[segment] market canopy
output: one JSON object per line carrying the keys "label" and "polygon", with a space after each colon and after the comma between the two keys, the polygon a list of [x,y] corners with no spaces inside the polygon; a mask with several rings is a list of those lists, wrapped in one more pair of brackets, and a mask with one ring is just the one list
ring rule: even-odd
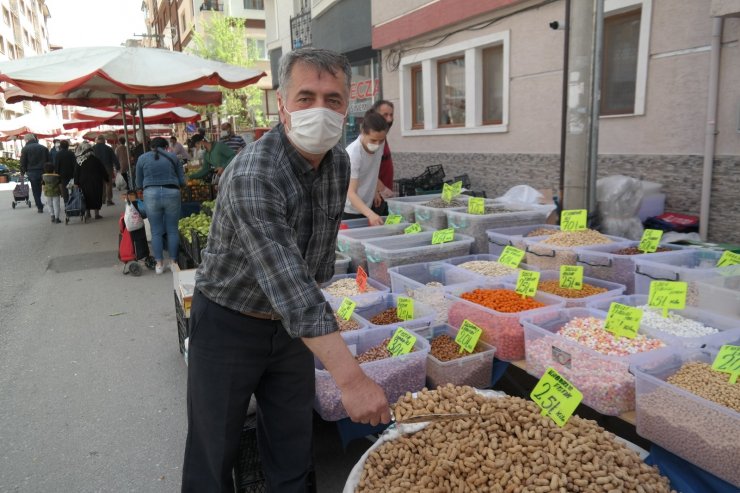
{"label": "market canopy", "polygon": [[[152,108],[148,107],[143,109],[144,124],[152,124],[156,123],[165,124],[193,122],[199,121],[202,117],[199,113],[189,109],[180,107],[164,108]],[[86,108],[72,113],[72,118],[84,121],[92,121],[108,124],[116,124],[120,123],[123,115],[120,109],[106,109]],[[131,114],[126,113],[127,123],[135,121]],[[139,116],[136,114],[135,122],[139,122]]]}
{"label": "market canopy", "polygon": [[54,136],[64,132],[63,122],[57,116],[41,116],[31,113],[25,114],[17,118],[8,120],[0,120],[0,140],[5,141],[12,137],[21,136],[29,133],[33,133],[39,138],[46,138]]}

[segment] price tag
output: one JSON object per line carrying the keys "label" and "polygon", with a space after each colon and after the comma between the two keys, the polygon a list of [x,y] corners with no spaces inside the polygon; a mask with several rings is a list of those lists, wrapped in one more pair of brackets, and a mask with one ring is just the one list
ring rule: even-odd
{"label": "price tag", "polygon": [[530,395],[532,399],[542,410],[541,414],[544,416],[549,416],[558,426],[563,427],[567,422],[581,401],[583,397],[582,393],[556,371],[549,366],[545,373],[536,385]]}
{"label": "price tag", "polygon": [[387,216],[384,224],[387,225],[399,224],[402,220],[404,218],[400,215],[394,214],[392,214]]}
{"label": "price tag", "polygon": [[613,334],[617,337],[624,337],[632,339],[637,335],[643,314],[643,311],[638,308],[616,303],[611,303],[605,322],[605,330]]}
{"label": "price tag", "polygon": [[687,290],[687,283],[679,281],[653,281],[650,283],[648,303],[649,306],[663,309],[663,316],[667,317],[669,309],[680,310],[684,309],[686,300]]}
{"label": "price tag", "polygon": [[453,193],[453,197],[461,194],[463,185],[462,181],[457,181],[459,182],[456,182],[451,185]]}
{"label": "price tag", "polygon": [[468,213],[471,214],[481,215],[485,213],[485,198],[480,198],[475,197],[469,199],[468,206]]}
{"label": "price tag", "polygon": [[740,254],[727,250],[723,252],[723,253],[719,260],[718,259],[717,267],[722,267],[740,264]]}
{"label": "price tag", "polygon": [[517,268],[523,259],[525,255],[525,251],[516,248],[512,246],[506,246],[499,257],[498,260],[499,263],[509,266],[513,268]]}
{"label": "price tag", "polygon": [[350,299],[345,297],[342,302],[337,312],[338,315],[345,320],[349,320],[354,312],[356,306],[356,302],[355,302]]}
{"label": "price tag", "polygon": [[368,276],[364,269],[360,266],[357,271],[356,278],[356,283],[358,287],[360,292],[364,293],[367,288],[367,280]]}
{"label": "price tag", "polygon": [[583,288],[583,266],[567,266],[565,265],[560,267],[560,271],[559,286],[562,288],[580,290]]}
{"label": "price tag", "polygon": [[482,329],[468,320],[467,319],[463,321],[454,341],[461,346],[460,353],[464,351],[471,353],[474,351],[480,337],[482,333]]}
{"label": "price tag", "polygon": [[448,229],[439,230],[434,232],[432,238],[432,244],[440,244],[453,241],[454,237],[455,230],[452,228],[446,228]]}
{"label": "price tag", "polygon": [[525,297],[527,296],[532,297],[536,294],[540,276],[540,272],[522,270],[519,274],[516,285],[515,292]]}
{"label": "price tag", "polygon": [[720,350],[712,365],[712,369],[722,372],[729,373],[731,376],[728,383],[735,384],[740,374],[740,346],[727,345],[723,345]]}
{"label": "price tag", "polygon": [[422,231],[422,227],[417,223],[414,223],[404,229],[404,234],[413,234],[418,233]]}
{"label": "price tag", "polygon": [[563,210],[561,213],[561,231],[575,231],[587,229],[587,210],[583,209],[577,210]]}
{"label": "price tag", "polygon": [[387,347],[390,353],[394,356],[398,356],[409,353],[413,347],[416,341],[416,337],[402,327],[398,327],[393,336],[389,342]]}
{"label": "price tag", "polygon": [[454,196],[454,194],[452,186],[446,183],[444,184],[443,185],[442,196],[442,200],[446,202],[451,202]]}
{"label": "price tag", "polygon": [[414,300],[410,298],[404,297],[398,297],[397,300],[397,317],[405,321],[414,319]]}
{"label": "price tag", "polygon": [[638,246],[638,250],[647,253],[652,253],[656,251],[659,245],[664,231],[652,229],[645,229],[640,242]]}

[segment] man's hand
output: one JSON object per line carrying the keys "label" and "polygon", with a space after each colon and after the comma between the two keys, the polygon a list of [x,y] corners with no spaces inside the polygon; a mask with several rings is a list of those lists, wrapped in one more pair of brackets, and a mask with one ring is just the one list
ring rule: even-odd
{"label": "man's hand", "polygon": [[349,386],[340,390],[342,391],[341,400],[351,420],[355,422],[375,426],[381,423],[386,424],[390,422],[390,408],[385,394],[382,388],[363,373],[363,377],[355,381]]}
{"label": "man's hand", "polygon": [[368,217],[369,225],[372,226],[379,226],[384,224],[384,222],[382,218],[378,215],[374,213],[373,213]]}
{"label": "man's hand", "polygon": [[224,169],[223,167],[220,167],[216,168],[216,174],[219,176],[221,176],[224,171]]}
{"label": "man's hand", "polygon": [[380,192],[376,192],[376,194],[373,201],[373,206],[377,208],[378,206],[379,208],[382,203],[382,199],[383,200],[380,194]]}
{"label": "man's hand", "polygon": [[391,189],[387,188],[386,188],[381,191],[380,192],[380,196],[384,199],[395,197],[397,195]]}

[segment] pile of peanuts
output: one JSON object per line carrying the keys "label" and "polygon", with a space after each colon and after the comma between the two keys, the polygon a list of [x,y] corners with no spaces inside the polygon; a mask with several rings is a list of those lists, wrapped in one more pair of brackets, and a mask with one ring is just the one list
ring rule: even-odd
{"label": "pile of peanuts", "polygon": [[539,408],[533,402],[514,397],[486,398],[478,394],[471,388],[448,385],[433,391],[422,390],[415,399],[408,393],[396,403],[394,413],[397,420],[420,414],[457,412],[475,414],[471,418],[431,423],[422,430],[382,444],[367,457],[356,492],[458,492],[537,493],[575,493],[595,491],[614,493],[626,491],[659,493],[671,491],[668,480],[660,475],[657,469],[642,462],[638,455],[617,441],[594,422],[573,416],[562,429],[548,418],[540,415]]}
{"label": "pile of peanuts", "polygon": [[370,322],[376,325],[387,325],[402,322],[402,321],[397,315],[397,307],[392,307],[381,312],[370,318]]}
{"label": "pile of peanuts", "polygon": [[557,246],[566,247],[570,247],[600,244],[605,244],[612,243],[611,239],[597,231],[589,229],[578,231],[559,231],[545,239],[540,243]]}
{"label": "pile of peanuts", "polygon": [[335,317],[337,321],[339,328],[339,332],[344,332],[356,330],[360,328],[360,324],[355,320],[351,318],[348,321],[339,316],[335,312]]}
{"label": "pile of peanuts", "polygon": [[525,237],[548,236],[552,235],[559,232],[559,230],[557,229],[552,229],[544,228],[540,227],[542,228],[537,228],[524,235]]}
{"label": "pile of peanuts", "polygon": [[[388,349],[388,345],[392,338],[386,338],[379,344],[368,349],[356,357],[357,362],[360,364],[389,358],[393,356]],[[411,348],[410,352],[414,352],[416,348]]]}
{"label": "pile of peanuts", "polygon": [[[455,339],[446,334],[435,337],[431,341],[431,349],[429,353],[441,361],[449,361],[463,357],[471,354],[466,351],[460,352],[461,346],[455,342]],[[481,352],[481,348],[478,344],[473,352],[473,353]]]}
{"label": "pile of peanuts", "polygon": [[668,382],[701,397],[732,409],[740,413],[740,385],[729,383],[729,374],[713,370],[710,364],[699,362],[690,362],[684,364],[678,371],[667,379]]}
{"label": "pile of peanuts", "polygon": [[336,281],[322,289],[331,295],[339,298],[355,296],[370,292],[378,291],[368,283],[366,285],[366,291],[361,292],[355,278],[344,278]]}
{"label": "pile of peanuts", "polygon": [[584,298],[598,294],[607,292],[606,288],[599,287],[583,282],[581,290],[568,288],[562,288],[559,284],[559,280],[555,279],[556,280],[544,280],[539,282],[537,290],[549,293],[566,298]]}
{"label": "pile of peanuts", "polygon": [[519,269],[513,268],[507,265],[494,261],[469,261],[457,265],[457,267],[465,269],[484,276],[493,277],[501,277],[513,274],[519,271]]}

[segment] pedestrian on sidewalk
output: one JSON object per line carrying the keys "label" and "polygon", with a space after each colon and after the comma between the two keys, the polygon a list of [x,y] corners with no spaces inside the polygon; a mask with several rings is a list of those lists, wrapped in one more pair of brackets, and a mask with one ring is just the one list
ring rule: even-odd
{"label": "pedestrian on sidewalk", "polygon": [[[386,136],[381,160],[379,174],[379,179],[389,191],[393,191],[394,171],[392,156],[387,137]],[[392,126],[394,118],[394,107],[393,103],[387,100],[379,100],[374,103],[372,109],[383,117],[388,124],[388,133]],[[377,196],[375,202],[373,209],[379,216],[388,216],[388,206],[385,199],[390,197]]]}
{"label": "pedestrian on sidewalk", "polygon": [[115,154],[120,166],[120,172],[122,175],[126,184],[126,189],[131,190],[129,179],[129,172],[132,159],[132,150],[128,148],[127,142],[125,137],[121,136],[118,140],[118,144],[115,150]]}
{"label": "pedestrian on sidewalk", "polygon": [[178,223],[181,213],[181,196],[180,187],[185,186],[185,178],[182,166],[175,155],[164,150],[169,146],[167,140],[161,137],[155,137],[151,142],[152,151],[144,153],[138,160],[136,164],[136,189],[143,189],[144,201],[151,228],[151,241],[156,263],[155,270],[156,274],[163,274],[165,266],[163,251],[163,235],[167,233],[167,244],[170,262],[176,261],[179,247],[179,240]]}
{"label": "pedestrian on sidewalk", "polygon": [[41,191],[43,169],[45,164],[49,161],[49,152],[47,148],[39,143],[34,134],[29,133],[24,136],[25,144],[21,151],[20,166],[21,176],[27,175],[30,182],[35,204],[39,213],[43,213],[43,209],[44,205],[41,198],[42,190]]}
{"label": "pedestrian on sidewalk", "polygon": [[64,204],[66,204],[69,199],[68,183],[73,179],[75,169],[77,165],[76,159],[74,153],[69,150],[69,141],[63,139],[60,143],[60,148],[56,155],[53,163],[55,168],[55,172],[61,176],[62,194]]}
{"label": "pedestrian on sidewalk", "polygon": [[61,216],[61,207],[60,203],[62,194],[62,183],[60,175],[55,172],[54,166],[51,162],[44,164],[44,174],[42,175],[44,196],[45,196],[50,209],[52,223],[61,223],[60,214]]}
{"label": "pedestrian on sidewalk", "polygon": [[96,143],[93,147],[94,154],[103,165],[108,175],[108,179],[103,193],[102,200],[109,206],[115,205],[112,199],[113,197],[113,183],[115,176],[114,169],[120,169],[120,165],[113,149],[106,142],[104,134],[101,134],[96,137]]}
{"label": "pedestrian on sidewalk", "polygon": [[169,140],[169,151],[176,155],[182,164],[185,164],[190,158],[188,153],[184,146],[178,141],[176,136],[172,135]]}
{"label": "pedestrian on sidewalk", "polygon": [[250,143],[224,172],[206,248],[196,275],[196,288],[191,308],[188,365],[188,431],[183,470],[183,493],[233,491],[232,468],[237,457],[240,437],[250,398],[254,394],[258,403],[257,439],[268,492],[304,493],[311,466],[313,407],[315,393],[314,355],[321,361],[339,387],[343,405],[353,421],[375,425],[391,420],[385,392],[363,372],[341,337],[332,308],[323,297],[319,285],[334,275],[335,245],[350,176],[349,158],[339,142],[350,99],[351,67],[346,57],[326,49],[304,48],[283,54],[279,71],[278,105],[281,123],[257,141]]}
{"label": "pedestrian on sidewalk", "polygon": [[95,212],[95,219],[101,219],[100,211],[103,201],[103,193],[106,183],[109,179],[108,174],[105,168],[98,158],[94,154],[92,145],[86,141],[82,141],[77,147],[75,153],[77,165],[74,172],[74,179],[75,185],[81,189],[85,199],[86,211],[86,218],[91,218],[90,210]]}

